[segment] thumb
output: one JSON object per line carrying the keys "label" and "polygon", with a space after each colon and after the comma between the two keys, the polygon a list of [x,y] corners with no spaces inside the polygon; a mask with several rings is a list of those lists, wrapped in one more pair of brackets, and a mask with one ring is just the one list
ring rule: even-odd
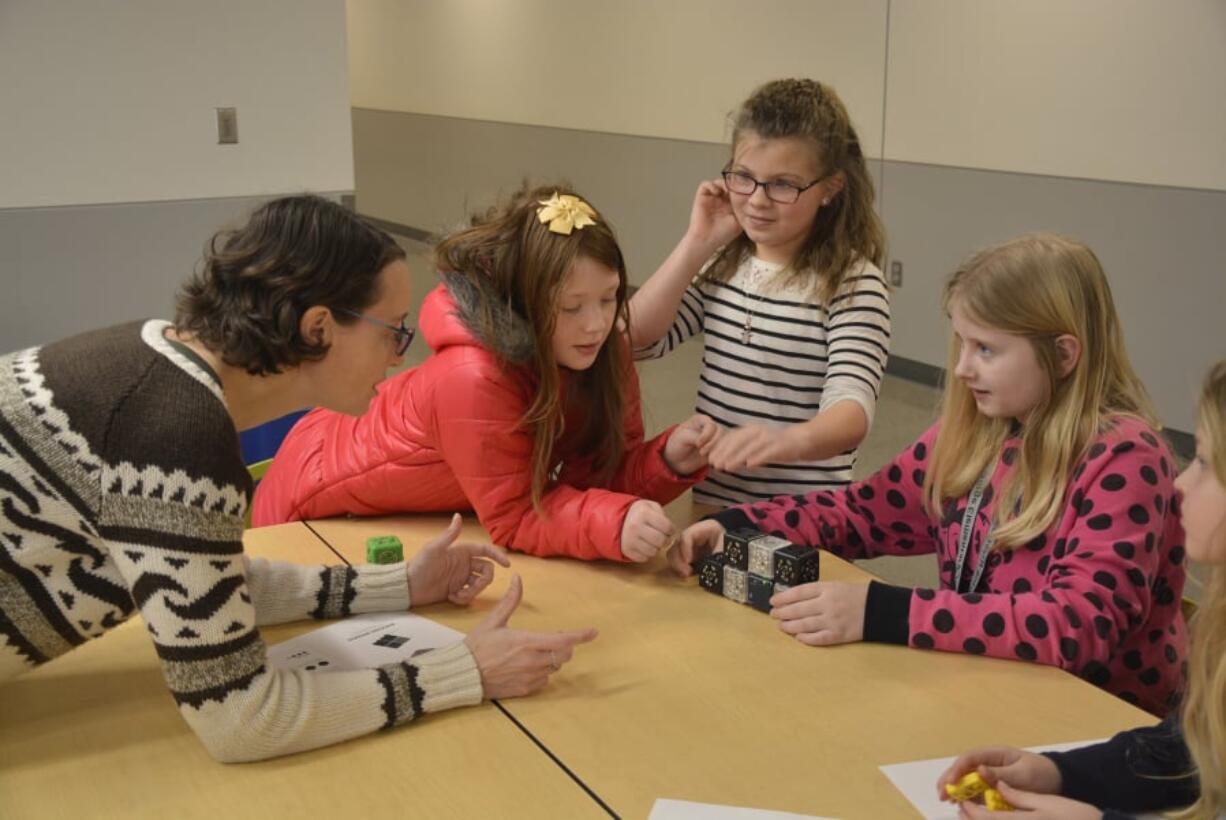
{"label": "thumb", "polygon": [[516,574],[512,578],[506,592],[482,623],[480,628],[487,629],[494,629],[506,626],[510,618],[517,608],[522,598],[523,588],[521,577]]}
{"label": "thumb", "polygon": [[1004,781],[998,780],[995,786],[996,790],[1003,796],[1008,803],[1016,809],[1021,808],[1035,808],[1034,801],[1035,793],[1014,788]]}
{"label": "thumb", "polygon": [[986,764],[981,764],[977,770],[989,786],[995,788],[998,783],[1003,780],[1007,781],[1015,775],[1021,774],[1018,763],[1015,761],[1003,765],[995,766],[990,766]]}
{"label": "thumb", "polygon": [[444,531],[426,544],[424,549],[431,551],[440,551],[450,546],[457,538],[460,532],[462,525],[462,517],[459,513],[455,513]]}
{"label": "thumb", "polygon": [[986,764],[981,764],[975,770],[983,779],[989,787],[995,788],[1003,774],[1007,773],[1009,766],[990,766]]}

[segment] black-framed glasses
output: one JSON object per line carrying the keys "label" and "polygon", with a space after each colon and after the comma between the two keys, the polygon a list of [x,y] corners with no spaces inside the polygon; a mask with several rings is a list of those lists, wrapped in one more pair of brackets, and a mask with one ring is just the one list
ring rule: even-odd
{"label": "black-framed glasses", "polygon": [[407,327],[403,318],[398,326],[390,324],[366,314],[341,308],[334,308],[336,312],[360,319],[392,331],[396,337],[395,356],[401,356],[405,354],[415,335],[415,328]]}
{"label": "black-framed glasses", "polygon": [[823,181],[827,177],[822,177],[802,187],[784,180],[760,181],[749,175],[739,171],[723,170],[722,176],[729,191],[741,195],[752,196],[758,187],[762,187],[770,200],[780,204],[794,204],[799,198],[801,194]]}

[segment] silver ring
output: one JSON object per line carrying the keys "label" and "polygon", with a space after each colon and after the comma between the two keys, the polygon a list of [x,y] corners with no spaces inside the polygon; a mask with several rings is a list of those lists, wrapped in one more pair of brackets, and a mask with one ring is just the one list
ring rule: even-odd
{"label": "silver ring", "polygon": [[551,670],[555,672],[559,670],[560,666],[557,662],[556,655],[554,650],[549,650],[550,662],[550,666]]}

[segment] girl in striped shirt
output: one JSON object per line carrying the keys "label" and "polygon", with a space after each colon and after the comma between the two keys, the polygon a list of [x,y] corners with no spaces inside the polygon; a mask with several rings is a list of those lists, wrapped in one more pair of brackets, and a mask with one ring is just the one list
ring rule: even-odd
{"label": "girl in striped shirt", "polygon": [[722,506],[775,496],[835,488],[849,484],[858,446],[868,432],[888,351],[890,322],[888,290],[879,268],[884,255],[884,230],[873,208],[874,192],[856,131],[834,90],[816,81],[792,79],[769,82],[754,92],[734,115],[732,156],[720,180],[702,182],[696,193],[689,228],[673,252],[631,301],[631,338],[640,359],[661,357],[699,332],[703,334],[704,352],[696,408],[728,429],[710,448],[711,474],[694,489],[695,501]]}

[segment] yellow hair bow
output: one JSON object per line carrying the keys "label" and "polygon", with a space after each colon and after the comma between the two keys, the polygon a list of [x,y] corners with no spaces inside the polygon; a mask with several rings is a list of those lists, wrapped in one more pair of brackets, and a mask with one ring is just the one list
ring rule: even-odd
{"label": "yellow hair bow", "polygon": [[543,206],[536,212],[540,223],[548,223],[548,229],[552,232],[563,235],[570,235],[573,230],[596,224],[595,211],[583,200],[573,195],[561,195],[555,192],[550,199],[537,201]]}

